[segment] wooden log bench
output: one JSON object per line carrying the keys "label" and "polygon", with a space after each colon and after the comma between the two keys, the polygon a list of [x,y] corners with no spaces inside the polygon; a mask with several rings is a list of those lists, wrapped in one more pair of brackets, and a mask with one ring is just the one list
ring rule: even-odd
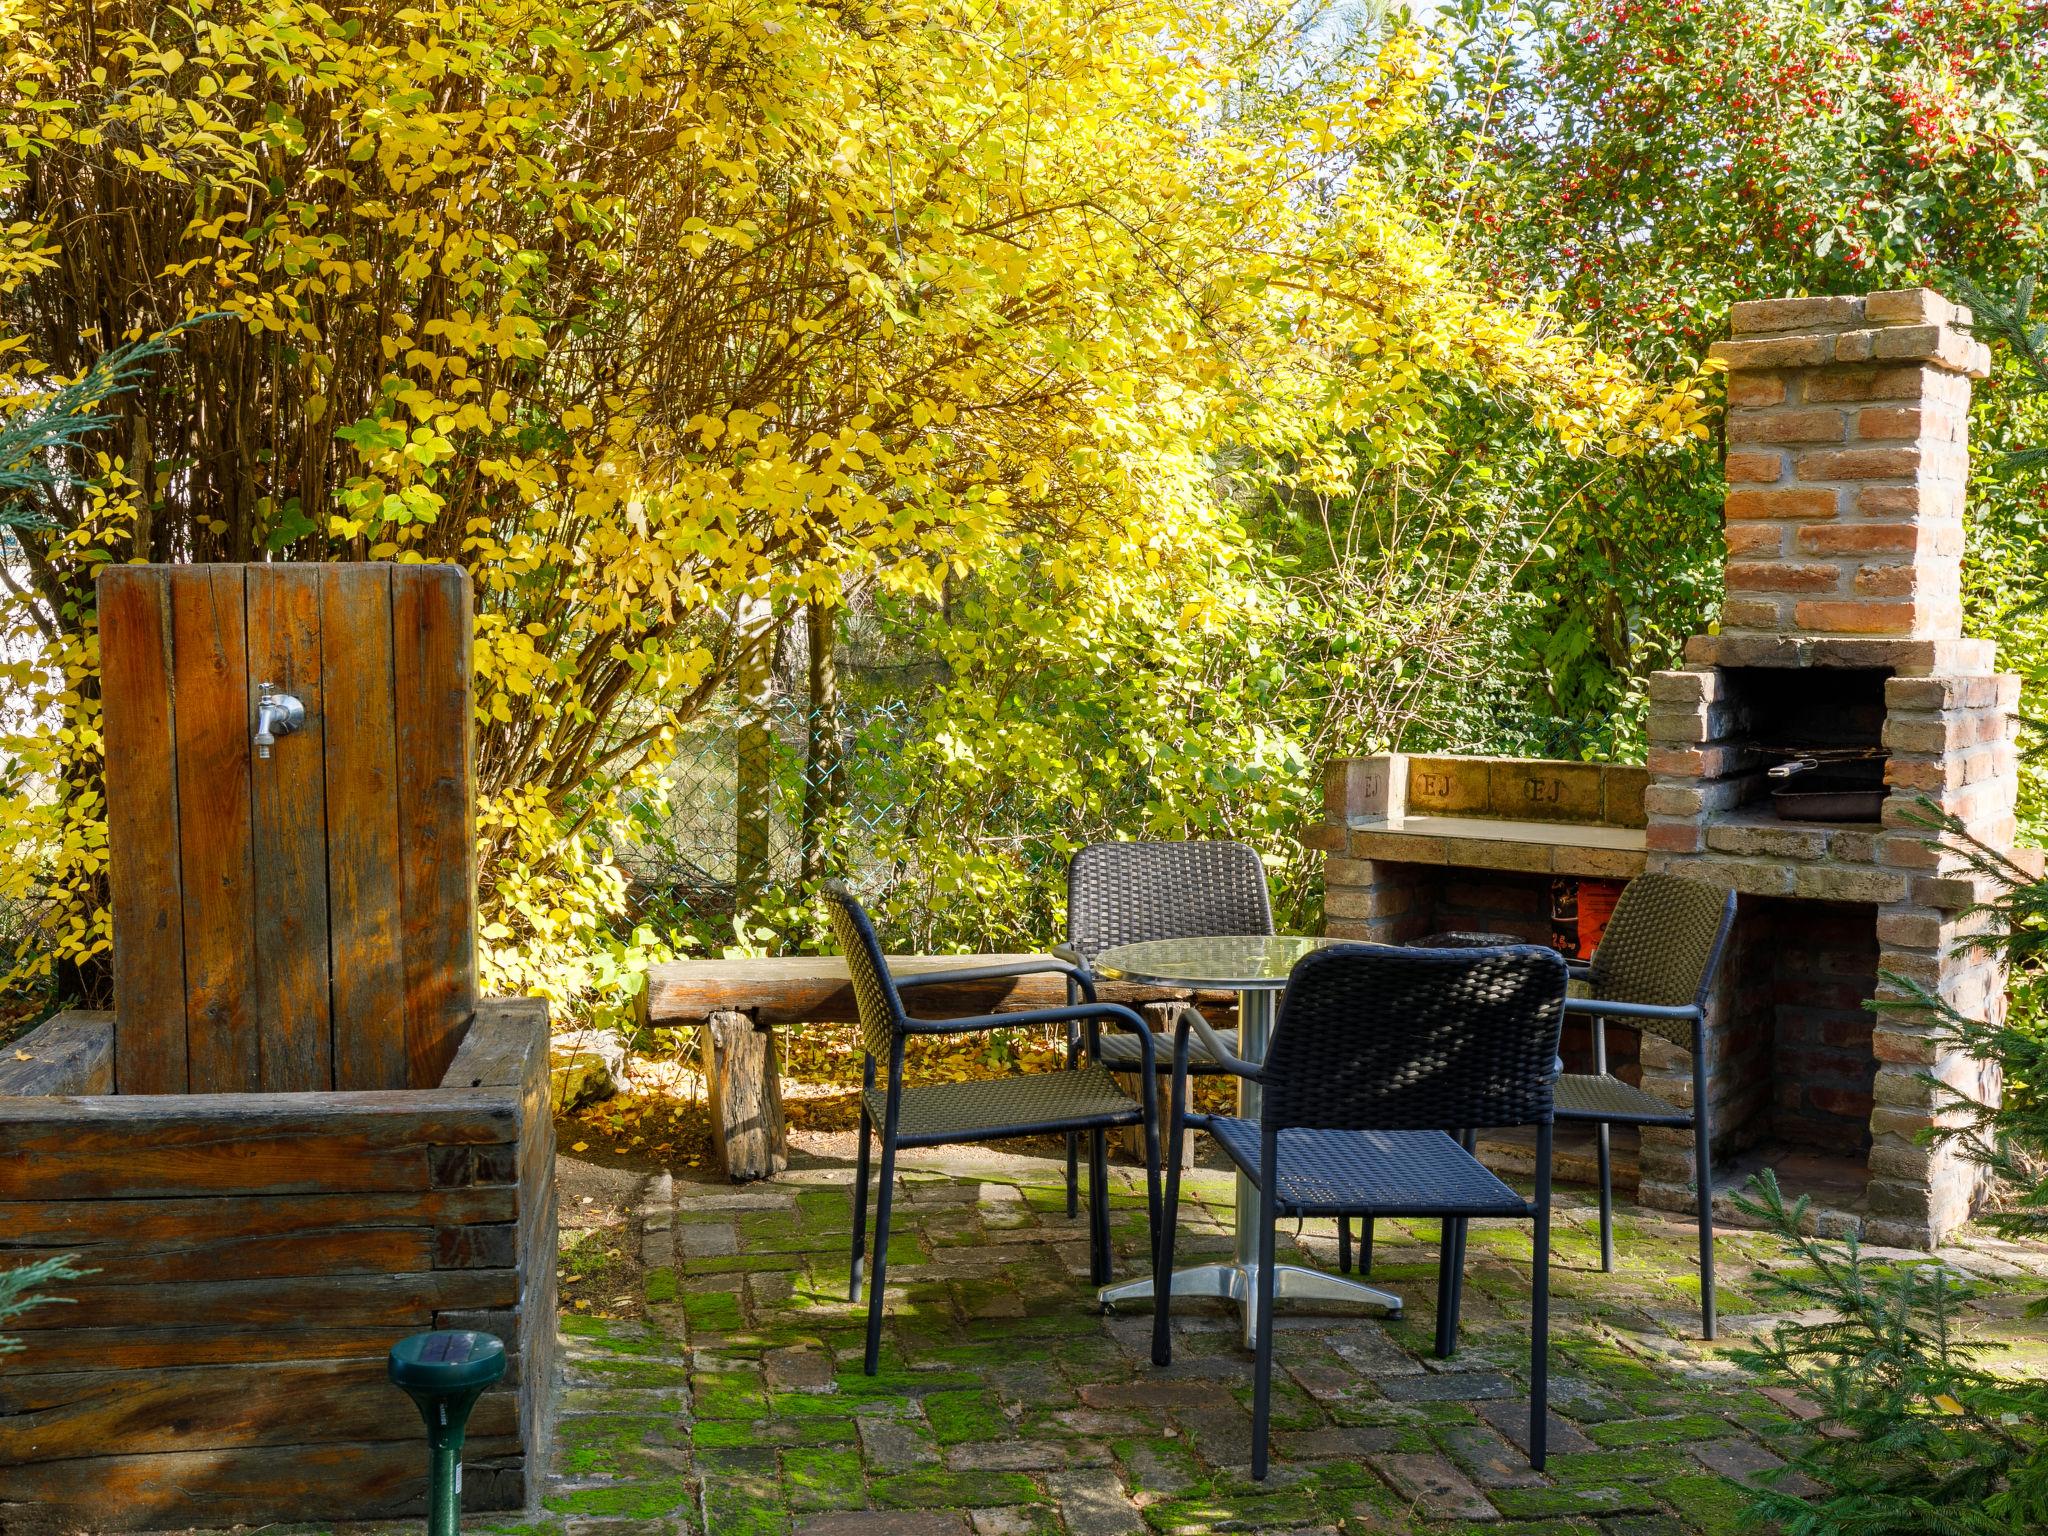
{"label": "wooden log bench", "polygon": [[[653,967],[641,999],[642,1022],[650,1027],[698,1031],[715,1153],[735,1183],[771,1176],[787,1166],[787,1136],[780,1091],[776,1030],[805,1024],[855,1022],[856,1000],[843,956],[800,956],[681,961]],[[915,994],[915,1014],[927,1018],[950,1018],[1062,1006],[1068,1001],[1066,980],[1058,970],[1027,975],[920,987]],[[1234,1026],[1235,995],[1104,981],[1097,985],[1098,999],[1138,1009],[1157,1030],[1171,1031],[1174,1007],[1194,1000],[1219,1027]],[[1049,955],[892,955],[888,963],[897,974],[907,975],[1029,961],[1057,964]]]}

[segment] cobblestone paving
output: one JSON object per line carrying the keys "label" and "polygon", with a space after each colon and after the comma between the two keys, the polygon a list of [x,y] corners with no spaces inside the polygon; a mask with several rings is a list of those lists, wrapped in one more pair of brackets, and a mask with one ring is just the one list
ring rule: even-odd
{"label": "cobblestone paving", "polygon": [[[1202,1302],[1177,1311],[1174,1366],[1149,1364],[1149,1316],[1098,1316],[1087,1283],[1084,1220],[1068,1220],[1055,1163],[975,1151],[922,1155],[902,1178],[891,1257],[887,1350],[878,1378],[860,1373],[861,1311],[845,1302],[849,1209],[846,1171],[820,1167],[747,1188],[653,1180],[640,1211],[649,1303],[644,1323],[565,1318],[567,1358],[553,1478],[542,1523],[470,1527],[608,1536],[1121,1536],[1125,1533],[1497,1533],[1501,1536],[1712,1536],[1736,1530],[1746,1481],[1777,1465],[1800,1441],[1802,1404],[1763,1393],[1698,1338],[1691,1225],[1659,1214],[1622,1211],[1615,1273],[1599,1274],[1593,1214],[1578,1190],[1562,1191],[1554,1283],[1553,1426],[1548,1474],[1533,1474],[1526,1461],[1527,1226],[1474,1225],[1461,1350],[1449,1362],[1432,1359],[1435,1225],[1382,1223],[1374,1277],[1407,1300],[1402,1318],[1283,1315],[1277,1339],[1274,1475],[1262,1486],[1248,1481],[1250,1370],[1229,1312]],[[2043,1255],[1976,1237],[1947,1256],[1988,1283],[1978,1314],[2001,1337],[2019,1337],[2033,1369],[2048,1355],[2041,1324],[2021,1320],[2017,1291],[2038,1288]],[[1781,1250],[1755,1233],[1726,1232],[1719,1243],[1726,1334],[1764,1325],[1745,1284]],[[1186,1182],[1180,1262],[1228,1251],[1229,1181],[1206,1170]],[[1146,1238],[1141,1181],[1121,1169],[1115,1229],[1119,1276],[1137,1271]],[[1334,1228],[1315,1223],[1282,1237],[1282,1257],[1334,1266]]]}

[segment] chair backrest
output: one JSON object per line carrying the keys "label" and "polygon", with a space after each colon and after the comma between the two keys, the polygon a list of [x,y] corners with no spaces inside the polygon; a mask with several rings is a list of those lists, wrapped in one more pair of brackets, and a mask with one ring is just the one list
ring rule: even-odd
{"label": "chair backrest", "polygon": [[1262,1112],[1267,1125],[1343,1130],[1459,1129],[1537,1124],[1550,1121],[1567,977],[1565,962],[1555,950],[1531,945],[1486,949],[1432,950],[1343,943],[1312,952],[1296,963],[1283,994],[1265,1060]]}
{"label": "chair backrest", "polygon": [[846,958],[854,992],[864,1046],[869,1053],[885,1058],[906,1015],[869,917],[846,883],[832,879],[823,888],[830,924]]}
{"label": "chair backrest", "polygon": [[[1631,880],[1620,895],[1585,976],[1592,996],[1611,1001],[1661,1006],[1704,1006],[1734,919],[1737,893],[1724,887],[1665,873],[1647,873]],[[1694,1042],[1694,1024],[1686,1020],[1640,1020],[1638,1026],[1689,1050]]]}
{"label": "chair backrest", "polygon": [[1166,939],[1273,933],[1273,923],[1264,864],[1255,850],[1240,843],[1220,841],[1114,842],[1087,845],[1073,855],[1068,870],[1068,944],[1088,963],[1104,950],[1123,944]]}

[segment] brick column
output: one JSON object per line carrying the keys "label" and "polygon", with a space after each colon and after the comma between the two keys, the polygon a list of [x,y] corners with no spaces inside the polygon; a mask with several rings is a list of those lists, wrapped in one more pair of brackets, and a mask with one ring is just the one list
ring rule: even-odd
{"label": "brick column", "polygon": [[[1922,798],[1932,801],[1992,848],[2010,849],[2016,830],[2018,676],[1988,674],[1892,678],[1886,685],[1885,743],[1892,753],[1887,777],[1898,790],[1887,802],[1880,857],[1886,866],[1911,874],[1908,897],[1881,910],[1877,923],[1881,976],[1915,980],[1967,1017],[2000,1019],[2005,1009],[2005,972],[2001,958],[1968,942],[1987,928],[1984,916],[1964,910],[1983,896],[1962,857],[1930,845],[1926,831],[1907,820]],[[1914,1015],[1880,1013],[1872,1037],[1879,1066],[1873,1093],[1869,1235],[1876,1241],[1929,1247],[1967,1220],[1984,1178],[1952,1145],[1925,1147],[1917,1138],[1945,1116],[1924,1073],[1975,1098],[1995,1097],[2002,1085],[1985,1068],[1943,1044]],[[1903,996],[1906,989],[1881,978],[1879,998]]]}
{"label": "brick column", "polygon": [[1308,842],[1325,852],[1325,932],[1329,937],[1395,944],[1425,922],[1426,902],[1416,870],[1407,864],[1352,855],[1348,828],[1353,817],[1400,815],[1405,808],[1406,762],[1400,754],[1336,760],[1325,765],[1325,819],[1309,835]]}
{"label": "brick column", "polygon": [[[1935,848],[1912,819],[1924,794],[1995,848],[2012,846],[2018,679],[1996,673],[1992,646],[1962,637],[1960,590],[1971,379],[1988,375],[1988,350],[1968,334],[1969,313],[1927,289],[1735,304],[1730,337],[1711,353],[1728,367],[1725,599],[1720,632],[1688,643],[1686,668],[1651,678],[1646,837],[1651,866],[1731,885],[1746,896],[1859,902],[1875,906],[1880,972],[1921,982],[1960,1010],[1982,1018],[2003,1009],[2003,975],[1995,959],[1967,943],[1981,921],[1962,914],[1981,894],[1959,857]],[[1736,668],[1806,668],[1821,691],[1830,667],[1883,670],[1889,795],[1880,827],[1812,827],[1747,814],[1760,770]],[[1980,1174],[1951,1151],[1920,1146],[1914,1138],[1937,1121],[1936,1095],[1923,1073],[1976,1095],[1998,1088],[1908,1016],[1878,1015],[1865,1233],[1876,1242],[1927,1247],[1967,1218]],[[1709,1020],[1709,1117],[1718,1150],[1734,1148],[1756,1092],[1739,1069],[1755,1052],[1754,1028],[1730,994],[1731,966]],[[1651,1129],[1642,1134],[1643,1201],[1689,1209],[1694,1172],[1688,1135]],[[1691,1094],[1686,1053],[1646,1040],[1643,1086],[1682,1104]],[[1880,1000],[1903,990],[1881,980]]]}
{"label": "brick column", "polygon": [[1849,296],[1755,301],[1732,306],[1732,338],[1709,353],[1728,366],[1727,551],[1723,631],[1939,638],[1960,636],[1959,563],[1967,466],[1966,425],[1971,379],[1989,375],[1988,349],[1968,335],[1969,314],[1928,289]]}

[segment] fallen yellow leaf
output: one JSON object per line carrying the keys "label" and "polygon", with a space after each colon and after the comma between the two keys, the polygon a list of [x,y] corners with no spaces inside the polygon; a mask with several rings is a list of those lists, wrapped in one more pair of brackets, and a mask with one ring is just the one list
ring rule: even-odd
{"label": "fallen yellow leaf", "polygon": [[25,1050],[17,1050],[15,1053],[15,1059],[21,1061],[29,1061],[35,1059],[32,1053]]}
{"label": "fallen yellow leaf", "polygon": [[588,1143],[580,1141],[572,1145],[571,1151],[579,1153],[588,1150]]}

